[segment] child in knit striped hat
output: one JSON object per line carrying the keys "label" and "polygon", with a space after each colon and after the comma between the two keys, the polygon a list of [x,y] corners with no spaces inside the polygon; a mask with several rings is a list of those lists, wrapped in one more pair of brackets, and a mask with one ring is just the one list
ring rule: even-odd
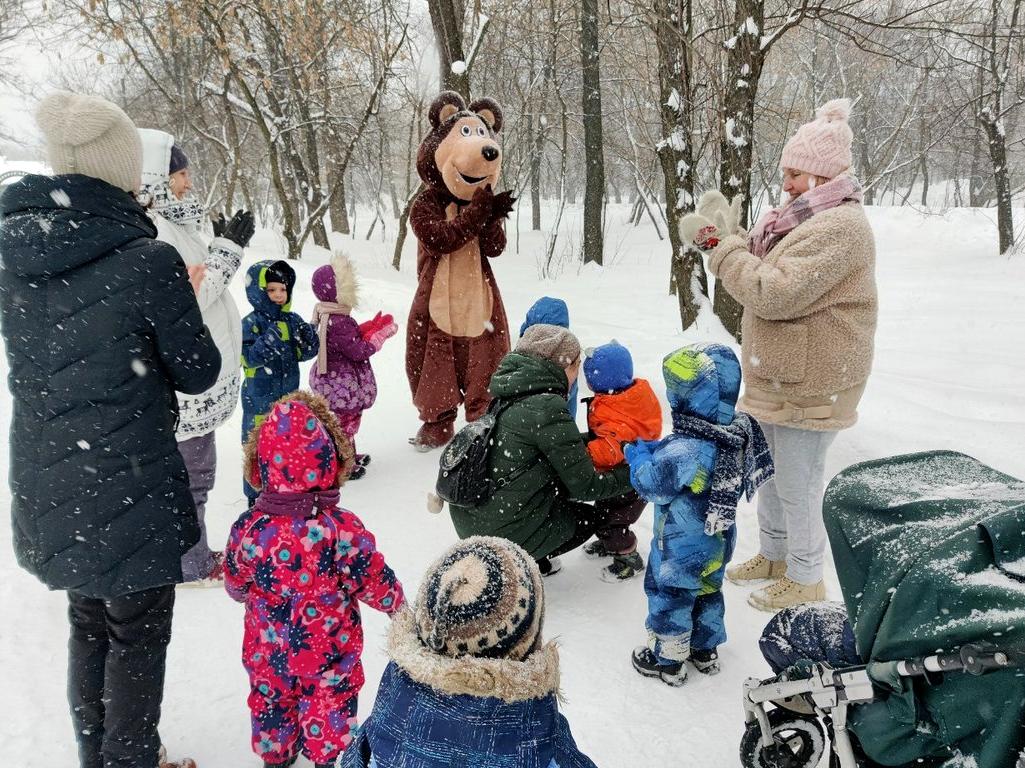
{"label": "child in knit striped hat", "polygon": [[388,651],[391,660],[381,680],[373,711],[360,730],[352,747],[345,752],[340,768],[412,766],[419,768],[509,765],[596,768],[576,746],[566,719],[558,710],[559,669],[556,645],[543,642],[544,590],[538,565],[524,549],[505,538],[472,536],[449,548],[425,573],[413,610],[400,613],[391,626]]}

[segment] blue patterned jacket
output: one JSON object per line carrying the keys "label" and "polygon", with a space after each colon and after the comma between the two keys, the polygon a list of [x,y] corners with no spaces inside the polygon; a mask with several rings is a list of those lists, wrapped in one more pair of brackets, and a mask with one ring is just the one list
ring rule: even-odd
{"label": "blue patterned jacket", "polygon": [[577,747],[566,719],[558,710],[556,695],[559,682],[557,649],[553,643],[542,647],[523,661],[469,657],[453,658],[432,653],[422,645],[416,635],[411,614],[405,612],[394,617],[388,651],[392,659],[382,677],[372,714],[362,725],[353,743],[344,751],[340,768],[597,768]]}

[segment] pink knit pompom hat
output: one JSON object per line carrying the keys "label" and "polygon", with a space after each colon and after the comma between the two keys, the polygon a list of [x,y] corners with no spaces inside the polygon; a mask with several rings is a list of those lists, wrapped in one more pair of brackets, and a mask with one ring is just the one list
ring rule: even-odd
{"label": "pink knit pompom hat", "polygon": [[831,179],[851,168],[853,161],[851,148],[854,135],[847,121],[852,107],[850,99],[842,98],[829,101],[816,110],[816,119],[801,126],[782,150],[781,166]]}

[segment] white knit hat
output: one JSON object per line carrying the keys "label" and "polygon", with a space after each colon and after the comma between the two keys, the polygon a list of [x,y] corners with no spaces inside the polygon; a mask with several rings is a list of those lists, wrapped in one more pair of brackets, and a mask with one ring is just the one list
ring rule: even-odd
{"label": "white knit hat", "polygon": [[781,166],[831,179],[851,168],[853,161],[851,149],[853,134],[848,122],[852,102],[847,97],[829,101],[816,110],[816,119],[801,126],[784,147],[781,158]]}
{"label": "white knit hat", "polygon": [[169,180],[168,172],[174,138],[171,134],[155,129],[138,128],[138,132],[140,136],[142,151],[141,184],[140,189],[155,194],[166,190]]}
{"label": "white knit hat", "polygon": [[119,107],[103,98],[78,94],[66,91],[57,91],[44,98],[37,111],[36,120],[45,137],[49,162],[54,174],[80,174],[103,180],[114,186],[131,193],[139,190],[142,170],[142,149],[140,137],[132,121]]}

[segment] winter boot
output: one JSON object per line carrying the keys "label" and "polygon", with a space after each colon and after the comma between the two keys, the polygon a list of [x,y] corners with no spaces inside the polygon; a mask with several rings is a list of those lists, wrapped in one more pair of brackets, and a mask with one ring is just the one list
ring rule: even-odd
{"label": "winter boot", "polygon": [[717,650],[713,648],[708,650],[692,650],[689,659],[692,664],[699,673],[710,675],[718,674],[721,670]]}
{"label": "winter boot", "polygon": [[195,761],[190,758],[183,758],[177,761],[169,762],[168,760],[166,747],[161,744],[158,753],[158,768],[197,768]]}
{"label": "winter boot", "polygon": [[537,563],[542,577],[549,577],[561,571],[562,567],[561,560],[557,557],[545,557],[538,560]]}
{"label": "winter boot", "polygon": [[584,545],[582,549],[583,553],[589,558],[596,559],[601,559],[611,557],[615,554],[608,550],[600,539],[597,539]]}
{"label": "winter boot", "polygon": [[681,662],[666,664],[661,664],[653,651],[646,646],[639,646],[632,652],[632,663],[635,670],[643,676],[661,679],[665,684],[675,687],[683,685],[687,678],[687,671],[685,665]]}
{"label": "winter boot", "polygon": [[821,580],[814,584],[806,585],[795,582],[784,575],[777,581],[763,589],[757,590],[748,596],[748,603],[752,606],[761,610],[774,613],[786,608],[804,603],[821,601],[825,600],[825,585]]}
{"label": "winter boot", "polygon": [[743,585],[750,582],[781,578],[786,573],[787,565],[785,560],[777,561],[770,560],[760,553],[742,563],[727,568],[726,578],[734,583]]}
{"label": "winter boot", "polygon": [[642,557],[636,552],[621,554],[614,554],[612,564],[603,569],[601,573],[602,580],[611,583],[625,581],[643,572],[645,565]]}
{"label": "winter boot", "polygon": [[298,759],[298,753],[286,761],[284,762],[273,763],[268,761],[264,761],[263,768],[288,768],[296,763]]}
{"label": "winter boot", "polygon": [[427,452],[445,446],[452,438],[454,434],[454,425],[452,421],[444,421],[442,422],[424,422],[416,434],[409,442],[418,452]]}

